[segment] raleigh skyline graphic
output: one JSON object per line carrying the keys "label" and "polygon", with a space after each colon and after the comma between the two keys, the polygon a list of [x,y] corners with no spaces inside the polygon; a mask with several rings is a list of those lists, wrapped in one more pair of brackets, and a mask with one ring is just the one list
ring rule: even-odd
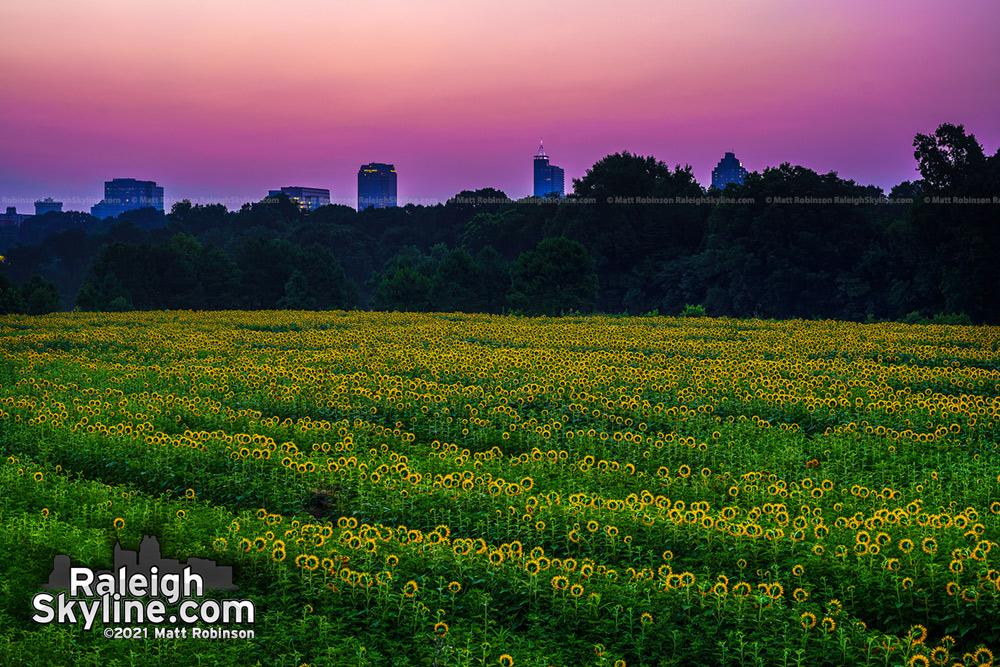
{"label": "raleigh skyline graphic", "polygon": [[[143,536],[138,552],[121,548],[120,542],[115,542],[113,570],[95,571],[95,578],[105,573],[117,576],[120,569],[125,568],[125,580],[137,573],[149,578],[153,567],[158,568],[157,576],[161,577],[167,574],[182,574],[186,566],[192,574],[201,576],[206,590],[218,590],[235,591],[240,588],[233,581],[231,566],[218,566],[214,560],[192,557],[183,564],[178,560],[161,557],[159,541],[156,536]],[[53,558],[53,569],[49,576],[47,583],[41,587],[46,590],[70,590],[71,560],[68,555],[60,554]]]}

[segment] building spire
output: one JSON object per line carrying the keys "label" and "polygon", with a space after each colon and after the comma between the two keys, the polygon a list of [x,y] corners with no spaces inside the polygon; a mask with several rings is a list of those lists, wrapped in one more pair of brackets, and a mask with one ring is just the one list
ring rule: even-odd
{"label": "building spire", "polygon": [[536,157],[546,157],[546,155],[544,151],[542,139],[540,137],[540,143],[538,151],[536,155]]}

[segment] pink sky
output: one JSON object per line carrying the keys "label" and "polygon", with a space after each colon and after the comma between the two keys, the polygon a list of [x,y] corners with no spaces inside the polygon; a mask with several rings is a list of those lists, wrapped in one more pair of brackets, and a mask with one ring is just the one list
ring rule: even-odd
{"label": "pink sky", "polygon": [[625,150],[692,167],[703,185],[725,150],[733,150],[750,171],[787,162],[886,188],[916,176],[912,136],[933,131],[941,122],[963,123],[992,154],[1000,143],[1000,63],[993,35],[1000,27],[998,0],[615,0],[469,2],[454,0],[371,0],[364,2],[245,0],[109,1],[37,0],[0,4],[0,201],[29,213],[35,197],[61,197],[70,209],[86,209],[102,195],[103,181],[119,176],[153,180],[164,186],[168,205],[176,200],[241,202],[261,199],[269,188],[292,185],[330,188],[334,199],[356,202],[356,170],[367,161],[393,162],[398,169],[400,199],[440,201],[462,190],[493,186],[516,198],[531,193],[531,160],[541,136],[553,162],[566,170],[567,186],[604,155]]}

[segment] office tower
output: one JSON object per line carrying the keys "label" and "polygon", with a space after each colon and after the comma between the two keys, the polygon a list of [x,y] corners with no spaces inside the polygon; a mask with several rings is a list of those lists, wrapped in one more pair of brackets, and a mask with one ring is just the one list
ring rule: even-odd
{"label": "office tower", "polygon": [[39,200],[34,202],[35,211],[35,215],[43,215],[49,212],[62,212],[63,203],[54,201],[51,197],[48,197],[43,200]]}
{"label": "office tower", "polygon": [[370,163],[361,167],[358,174],[358,210],[360,211],[370,207],[381,208],[393,207],[397,205],[397,174],[393,164]]}
{"label": "office tower", "polygon": [[726,152],[724,156],[712,173],[712,186],[718,189],[722,189],[729,183],[742,184],[747,175],[747,171],[736,157],[733,152]]}
{"label": "office tower", "polygon": [[293,201],[298,204],[299,208],[304,211],[311,211],[323,206],[330,204],[330,189],[314,188],[295,186],[289,187],[283,187],[278,190],[269,190],[269,197],[273,197],[279,194],[285,194]]}
{"label": "office tower", "polygon": [[151,207],[160,211],[164,211],[164,199],[163,188],[152,181],[140,181],[135,179],[128,178],[124,179],[114,179],[105,183],[105,189],[104,200],[92,207],[91,214],[99,218],[116,217],[126,211],[146,207]]}
{"label": "office tower", "polygon": [[544,198],[554,195],[561,198],[565,195],[564,178],[564,169],[550,164],[541,142],[537,153],[534,157],[534,196]]}

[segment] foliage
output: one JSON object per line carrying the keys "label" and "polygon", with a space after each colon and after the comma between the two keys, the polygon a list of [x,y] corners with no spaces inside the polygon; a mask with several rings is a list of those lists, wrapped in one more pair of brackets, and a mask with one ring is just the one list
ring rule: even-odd
{"label": "foliage", "polygon": [[38,275],[34,275],[17,288],[4,273],[0,272],[0,315],[21,313],[31,315],[41,315],[51,313],[60,309],[60,302],[57,286]]}
{"label": "foliage", "polygon": [[592,312],[597,301],[598,283],[594,260],[580,243],[557,237],[544,240],[532,251],[522,254],[511,270],[512,289],[509,299],[511,306],[529,314],[554,316],[565,310]]}
{"label": "foliage", "polygon": [[[1000,151],[990,156],[964,126],[945,123],[932,132],[915,135],[913,158],[922,178],[894,185],[887,200],[881,189],[788,163],[749,174],[742,185],[731,184],[723,191],[701,188],[691,168],[625,152],[604,156],[574,182],[574,193],[558,202],[527,198],[515,201],[493,188],[461,192],[441,205],[358,210],[337,204],[305,212],[283,195],[246,205],[231,213],[222,205],[175,204],[167,216],[148,208],[103,221],[76,212],[50,213],[0,231],[0,249],[10,281],[20,285],[36,274],[56,285],[63,309],[107,310],[112,302],[140,309],[275,309],[295,269],[302,273],[316,309],[366,307],[440,311],[529,312],[524,302],[508,303],[510,271],[547,239],[564,238],[581,244],[593,260],[599,288],[593,308],[603,312],[678,313],[689,303],[701,303],[713,314],[740,317],[870,320],[902,320],[909,313],[966,313],[973,323],[1000,323],[1000,228],[996,224],[1000,186]],[[429,281],[403,273],[395,257],[424,257],[409,267]],[[569,302],[545,309],[553,313],[587,309]],[[442,275],[434,276],[448,252]],[[378,294],[383,287],[398,294]]]}
{"label": "foliage", "polygon": [[706,317],[706,312],[705,307],[699,304],[696,305],[686,304],[683,310],[680,314],[681,317]]}

